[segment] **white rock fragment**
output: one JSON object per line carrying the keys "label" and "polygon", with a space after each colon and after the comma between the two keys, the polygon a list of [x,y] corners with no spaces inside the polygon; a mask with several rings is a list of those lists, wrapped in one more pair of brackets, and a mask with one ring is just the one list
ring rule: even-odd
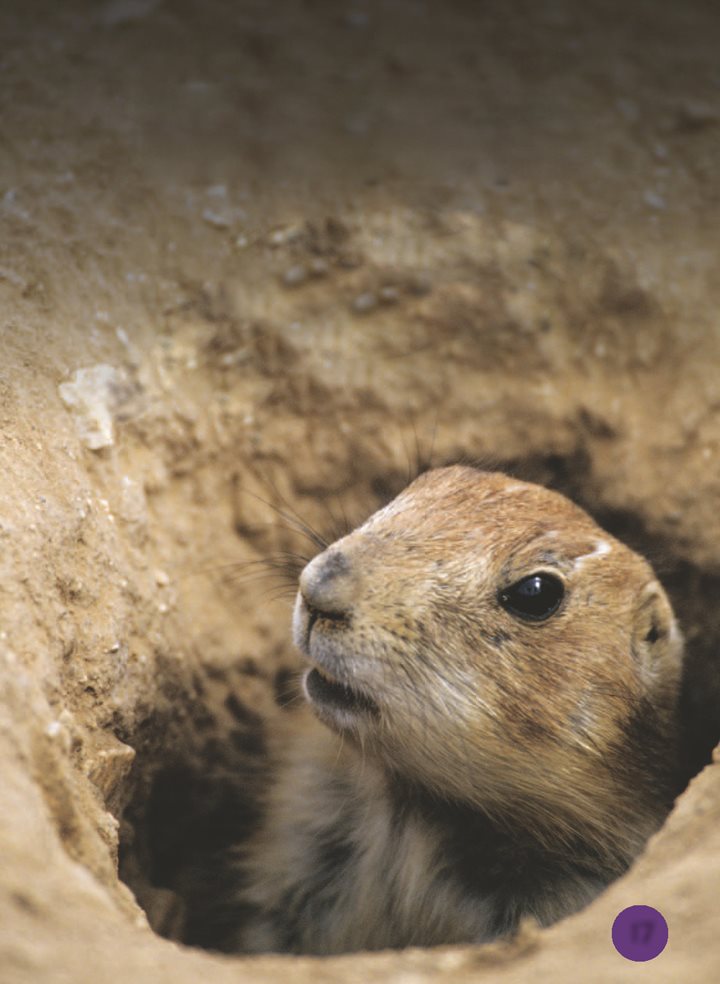
{"label": "white rock fragment", "polygon": [[99,364],[94,366],[81,368],[74,373],[71,381],[59,385],[59,395],[70,411],[74,414],[76,431],[81,442],[90,449],[95,450],[114,445],[113,415],[116,410],[126,397],[128,390],[127,374],[122,370],[106,364]]}
{"label": "white rock fragment", "polygon": [[205,222],[213,227],[222,229],[229,228],[233,222],[232,217],[228,212],[224,211],[223,212],[209,208],[205,208],[202,213],[202,217]]}
{"label": "white rock fragment", "polygon": [[9,188],[5,193],[0,200],[0,206],[9,214],[14,217],[24,221],[30,221],[31,217],[29,212],[20,206],[17,199],[17,190],[14,188]]}
{"label": "white rock fragment", "polygon": [[296,264],[284,272],[282,279],[284,284],[291,287],[298,286],[303,283],[308,279],[308,270],[303,264]]}
{"label": "white rock fragment", "polygon": [[400,299],[400,292],[398,288],[394,286],[383,286],[380,291],[380,301],[385,304],[396,304]]}
{"label": "white rock fragment", "polygon": [[303,230],[302,226],[298,224],[294,224],[276,228],[272,230],[268,237],[268,244],[272,247],[279,247],[296,241],[302,236]]}
{"label": "white rock fragment", "polygon": [[64,752],[69,753],[72,747],[72,736],[65,724],[61,719],[56,719],[51,721],[46,725],[45,732],[46,736],[63,750]]}
{"label": "white rock fragment", "polygon": [[246,348],[240,348],[224,354],[220,357],[220,365],[225,368],[230,368],[238,366],[249,359],[251,354],[250,350]]}
{"label": "white rock fragment", "polygon": [[666,208],[666,201],[664,197],[652,189],[647,189],[643,195],[644,202],[651,208],[662,210]]}
{"label": "white rock fragment", "polygon": [[202,217],[205,222],[218,229],[228,229],[247,220],[247,214],[243,208],[233,206],[229,199],[228,190],[226,184],[215,184],[205,188],[205,195],[212,200],[211,204],[202,210]]}
{"label": "white rock fragment", "polygon": [[101,9],[100,18],[103,24],[108,27],[113,27],[147,18],[159,5],[161,0],[112,0]]}
{"label": "white rock fragment", "polygon": [[353,311],[359,314],[367,313],[375,308],[378,303],[378,297],[373,293],[368,291],[360,294],[355,297],[352,303]]}
{"label": "white rock fragment", "polygon": [[126,522],[139,527],[144,527],[147,522],[147,503],[144,489],[142,484],[136,481],[129,476],[124,475],[120,483],[117,509],[121,519]]}
{"label": "white rock fragment", "polygon": [[677,124],[680,129],[692,130],[701,129],[711,125],[716,125],[720,120],[720,113],[717,106],[713,103],[690,99],[685,101],[677,109]]}
{"label": "white rock fragment", "polygon": [[24,291],[28,286],[28,282],[20,274],[8,267],[0,267],[0,280],[4,280]]}

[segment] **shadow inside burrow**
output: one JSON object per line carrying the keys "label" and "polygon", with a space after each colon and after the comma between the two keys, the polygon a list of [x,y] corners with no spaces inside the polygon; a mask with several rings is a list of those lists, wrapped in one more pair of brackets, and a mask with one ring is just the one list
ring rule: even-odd
{"label": "shadow inside burrow", "polygon": [[230,680],[216,667],[207,667],[214,693],[196,677],[195,684],[204,702],[176,700],[177,719],[151,718],[143,724],[144,735],[134,737],[138,753],[134,767],[134,793],[123,814],[120,830],[119,877],[131,888],[152,929],[161,936],[189,945],[220,951],[229,950],[233,929],[243,920],[244,908],[232,902],[237,879],[233,866],[234,852],[257,830],[263,815],[262,800],[268,777],[267,727],[272,727],[272,713],[262,715],[238,694],[244,676],[262,682],[268,691],[268,700],[279,714],[289,712],[299,705],[299,671],[288,664],[266,673],[258,660],[244,658]]}
{"label": "shadow inside burrow", "polygon": [[[146,775],[126,813],[121,849],[121,876],[134,890],[155,931],[191,946],[221,951],[232,950],[233,931],[246,917],[244,906],[232,901],[237,892],[237,876],[232,856],[263,822],[262,791],[268,780],[265,730],[270,725],[229,690],[222,707],[239,725],[229,742],[218,738],[215,710],[204,707],[204,722],[190,742],[169,743],[140,765]],[[641,514],[604,509],[594,488],[590,458],[582,449],[571,455],[540,455],[517,461],[478,461],[463,459],[463,463],[494,469],[555,489],[585,508],[603,528],[649,560],[672,600],[688,645],[680,699],[681,745],[677,793],[710,759],[712,749],[720,739],[720,684],[717,655],[720,644],[720,615],[708,601],[720,594],[720,575],[694,567],[684,556],[680,547],[650,531]],[[417,474],[431,467],[431,462],[418,455],[410,474],[397,470],[367,477],[368,508],[363,515],[345,514],[341,525],[336,522],[337,510],[327,512],[332,528],[319,531],[322,541],[331,542],[395,496]],[[290,714],[299,701],[299,672],[288,665],[269,681],[277,708]],[[432,461],[432,466],[456,463],[456,458]],[[258,672],[256,663],[246,667],[250,675]]]}

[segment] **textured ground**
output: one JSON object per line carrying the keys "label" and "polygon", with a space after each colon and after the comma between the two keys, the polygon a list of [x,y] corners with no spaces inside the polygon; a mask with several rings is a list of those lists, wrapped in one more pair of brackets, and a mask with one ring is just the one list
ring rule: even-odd
{"label": "textured ground", "polygon": [[[699,764],[720,735],[720,520],[720,340],[718,259],[720,131],[720,14],[713,2],[424,3],[401,0],[372,3],[120,0],[29,3],[0,7],[0,746],[4,794],[0,822],[0,960],[3,983],[253,981],[278,979],[278,960],[224,959],[159,938],[117,873],[118,865],[155,926],[172,936],[179,898],[171,889],[179,856],[227,836],[227,826],[242,822],[236,780],[261,736],[230,695],[239,693],[272,727],[278,671],[294,665],[288,638],[289,603],[245,564],[282,550],[303,551],[302,541],[253,492],[327,530],[340,516],[358,520],[401,486],[419,448],[437,463],[464,458],[510,467],[565,490],[654,561],[676,602],[691,649],[685,705],[689,757]],[[720,882],[720,764],[699,775],[636,867],[585,912],[544,933],[528,929],[516,945],[297,962],[297,981],[569,981],[652,980],[714,980],[720,956],[715,914]],[[616,911],[639,901],[661,908],[671,926],[668,950],[651,965],[626,965],[608,943]],[[197,809],[172,797],[181,785]]]}

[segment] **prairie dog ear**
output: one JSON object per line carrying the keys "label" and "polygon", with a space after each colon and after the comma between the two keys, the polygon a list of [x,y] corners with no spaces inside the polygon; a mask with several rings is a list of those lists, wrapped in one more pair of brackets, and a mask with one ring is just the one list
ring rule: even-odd
{"label": "prairie dog ear", "polygon": [[675,683],[679,674],[682,651],[682,637],[669,602],[663,589],[657,581],[652,581],[645,586],[636,603],[633,619],[632,644],[632,652],[648,682],[658,678],[665,685]]}

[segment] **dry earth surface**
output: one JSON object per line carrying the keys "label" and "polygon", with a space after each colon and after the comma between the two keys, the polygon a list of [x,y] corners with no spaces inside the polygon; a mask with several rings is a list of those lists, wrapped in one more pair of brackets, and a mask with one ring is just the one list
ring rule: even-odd
{"label": "dry earth surface", "polygon": [[[296,662],[289,641],[289,599],[254,574],[253,562],[283,551],[304,551],[302,538],[261,498],[326,530],[339,518],[360,519],[402,486],[418,448],[437,463],[466,459],[490,462],[566,491],[655,562],[676,603],[690,647],[683,706],[689,760],[696,772],[709,758],[720,720],[720,347],[718,245],[720,222],[720,10],[714,0],[504,2],[133,0],[6,3],[0,4],[0,763],[0,980],[5,984],[259,982],[285,978],[287,961],[222,957],[159,936],[176,936],[183,917],[182,866],[244,824],[243,794]],[[296,981],[495,982],[715,981],[720,963],[720,763],[700,773],[636,866],[586,911],[545,932],[527,926],[513,944],[293,962]],[[659,907],[671,925],[668,949],[652,964],[626,964],[609,944],[610,925],[619,909],[641,901]]]}

